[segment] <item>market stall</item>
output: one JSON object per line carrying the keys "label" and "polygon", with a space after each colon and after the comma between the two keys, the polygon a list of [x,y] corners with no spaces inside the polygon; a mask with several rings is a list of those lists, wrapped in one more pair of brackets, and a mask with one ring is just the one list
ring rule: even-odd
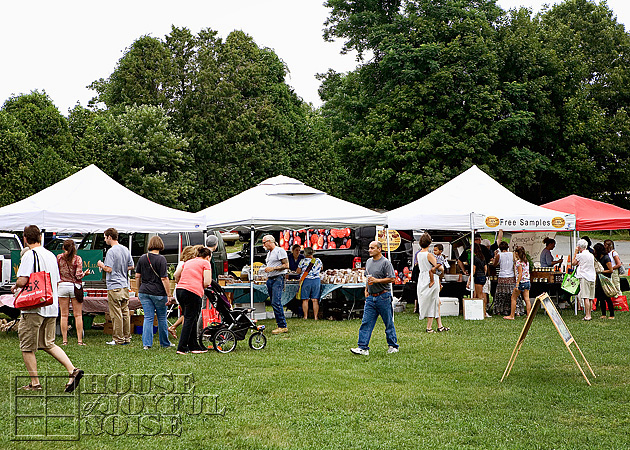
{"label": "market stall", "polygon": [[[521,199],[481,170],[476,165],[472,167],[427,195],[409,204],[386,213],[389,229],[438,230],[462,231],[471,233],[503,230],[508,231],[566,231],[575,229],[575,216],[570,213],[543,208]],[[470,251],[474,252],[474,243]],[[451,270],[456,270],[454,263]]]}
{"label": "market stall", "polygon": [[[570,248],[573,249],[581,231],[617,230],[622,229],[630,229],[630,210],[618,207],[607,203],[586,198],[575,195],[572,195],[541,205],[542,207],[564,212],[574,214],[576,218],[575,234]],[[577,302],[575,302],[575,312],[577,315]]]}
{"label": "market stall", "polygon": [[[306,185],[298,180],[284,176],[277,176],[263,181],[256,186],[241,193],[223,202],[200,211],[207,219],[206,225],[208,229],[224,231],[245,231],[250,233],[250,268],[254,263],[255,230],[265,231],[304,230],[316,229],[327,230],[375,225],[386,226],[386,216],[363,207],[332,196]],[[248,284],[250,291],[250,305],[254,308],[255,284]],[[304,245],[314,244],[310,239]]]}

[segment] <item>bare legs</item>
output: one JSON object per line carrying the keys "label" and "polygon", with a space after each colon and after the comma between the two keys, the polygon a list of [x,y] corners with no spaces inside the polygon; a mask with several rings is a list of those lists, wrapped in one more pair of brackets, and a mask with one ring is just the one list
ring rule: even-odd
{"label": "bare legs", "polygon": [[[319,308],[318,299],[310,299],[313,308],[314,318],[315,320],[319,320],[318,319]],[[304,313],[304,319],[306,320],[308,316],[309,299],[304,299],[302,302],[302,309]]]}
{"label": "bare legs", "polygon": [[82,304],[75,299],[70,297],[59,297],[59,306],[61,315],[60,326],[62,337],[62,341],[64,345],[68,343],[67,335],[68,331],[69,307],[70,301],[72,301],[73,314],[75,321],[76,330],[79,344],[83,344],[83,333]]}
{"label": "bare legs", "polygon": [[531,308],[531,304],[529,296],[529,290],[527,289],[521,291],[517,288],[515,288],[512,293],[511,300],[511,311],[509,316],[504,316],[504,319],[508,319],[513,320],[515,317],[516,302],[520,293],[522,292],[523,297],[526,304],[527,315],[529,315]]}
{"label": "bare legs", "polygon": [[[40,384],[37,371],[37,363],[35,355],[35,352],[27,351],[22,352],[23,359],[31,380],[31,385],[35,386]],[[56,345],[54,345],[49,349],[43,349],[58,361],[65,367],[69,374],[72,374],[75,368],[70,360],[63,350]]]}

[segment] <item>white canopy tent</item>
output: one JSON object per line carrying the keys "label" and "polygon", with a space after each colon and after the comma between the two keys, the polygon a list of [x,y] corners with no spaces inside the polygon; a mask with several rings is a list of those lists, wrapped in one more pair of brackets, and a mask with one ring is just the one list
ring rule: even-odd
{"label": "white canopy tent", "polygon": [[119,184],[94,165],[90,165],[65,179],[21,201],[0,208],[0,230],[20,230],[30,224],[34,224],[47,231],[67,232],[102,232],[112,226],[122,233],[145,232],[170,232],[201,231],[205,230],[205,217],[198,213],[194,214],[166,207],[148,200]]}
{"label": "white canopy tent", "polygon": [[[575,215],[540,207],[521,199],[481,170],[476,165],[472,167],[427,195],[409,204],[386,213],[389,227],[395,229],[468,231],[472,234],[476,231],[495,231],[501,229],[505,231],[566,231],[575,229],[576,220]],[[474,240],[471,239],[473,247],[470,253],[474,252]],[[471,282],[471,297],[473,287]]]}
{"label": "white canopy tent", "polygon": [[463,231],[495,231],[499,229],[506,231],[566,231],[575,229],[575,215],[552,210],[538,206],[521,199],[481,170],[476,165],[472,167],[427,195],[409,204],[386,213],[389,227],[395,229],[411,229],[418,230],[425,229]]}
{"label": "white canopy tent", "polygon": [[386,224],[386,217],[367,208],[339,199],[307,185],[298,180],[284,176],[277,176],[263,181],[256,186],[218,204],[199,212],[207,217],[207,228],[225,231],[239,230],[248,231],[252,229],[263,230],[350,227]]}
{"label": "white canopy tent", "polygon": [[[237,230],[242,231],[250,231],[250,267],[253,267],[255,230],[269,231],[274,230],[314,228],[331,228],[369,226],[373,225],[386,226],[386,216],[363,207],[340,199],[308,186],[298,180],[281,175],[263,181],[256,186],[218,204],[199,212],[206,216],[208,229],[227,231]],[[253,308],[253,284],[250,289],[250,299]]]}

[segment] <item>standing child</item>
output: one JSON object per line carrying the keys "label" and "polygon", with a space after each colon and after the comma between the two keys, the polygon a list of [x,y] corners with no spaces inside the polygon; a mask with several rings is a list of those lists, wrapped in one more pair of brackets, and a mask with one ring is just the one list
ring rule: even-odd
{"label": "standing child", "polygon": [[520,293],[522,293],[526,305],[527,315],[530,313],[531,305],[529,297],[530,283],[529,262],[525,250],[521,245],[515,249],[515,264],[517,272],[516,286],[512,293],[511,302],[511,312],[509,316],[504,316],[504,319],[508,319],[513,320],[515,317],[516,301]]}
{"label": "standing child", "polygon": [[444,248],[442,244],[436,243],[433,248],[433,252],[436,258],[436,264],[443,266],[435,272],[439,275],[440,286],[439,289],[442,290],[442,285],[441,283],[444,277],[445,272],[450,268],[447,258],[443,255]]}

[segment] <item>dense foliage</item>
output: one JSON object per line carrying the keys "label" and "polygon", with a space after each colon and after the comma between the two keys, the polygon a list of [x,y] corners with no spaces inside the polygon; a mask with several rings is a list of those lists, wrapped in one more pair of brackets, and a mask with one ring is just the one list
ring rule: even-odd
{"label": "dense foliage", "polygon": [[185,28],[174,28],[162,39],[144,35],[130,45],[109,77],[92,83],[96,96],[87,108],[78,105],[64,118],[43,91],[9,98],[0,110],[1,205],[19,200],[93,162],[123,184],[147,198],[171,206],[197,211],[234,195],[273,175],[283,174],[368,207],[392,209],[420,197],[476,164],[518,195],[538,204],[573,193],[629,206],[625,193],[630,191],[630,122],[627,114],[630,97],[630,37],[606,4],[587,0],[567,0],[535,15],[525,9],[504,11],[491,0],[327,0],[330,11],[323,38],[344,40],[344,51],[357,51],[362,61],[354,72],[320,74],[323,106],[317,111],[300,99],[284,81],[289,69],[272,49],[258,47],[251,36],[236,30],[222,40],[210,29],[194,34]]}
{"label": "dense foliage", "polygon": [[389,208],[400,206],[431,191],[475,163],[520,196],[538,204],[574,193],[586,196],[613,196],[614,192],[627,191],[630,186],[627,106],[628,102],[630,38],[605,4],[584,0],[568,0],[534,17],[525,9],[504,12],[491,0],[468,1],[460,0],[355,0],[328,0],[327,5],[332,9],[324,36],[344,39],[345,49],[371,56],[355,71],[349,74],[327,73],[320,91],[325,104],[321,111],[333,128],[335,147],[342,159],[355,161],[348,174],[356,182],[363,180],[363,188],[354,192],[353,200],[363,203],[369,202]]}

